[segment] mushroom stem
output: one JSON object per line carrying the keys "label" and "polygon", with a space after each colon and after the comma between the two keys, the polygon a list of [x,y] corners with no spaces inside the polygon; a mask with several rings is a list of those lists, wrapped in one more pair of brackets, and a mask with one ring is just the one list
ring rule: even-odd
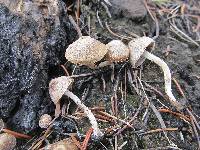
{"label": "mushroom stem", "polygon": [[60,105],[60,101],[59,101],[54,105],[56,106],[55,111],[55,118],[59,117],[59,116],[61,113]]}
{"label": "mushroom stem", "polygon": [[95,138],[101,137],[103,134],[98,127],[98,124],[93,114],[89,108],[84,105],[78,97],[68,90],[66,90],[64,94],[65,95],[69,97],[82,109],[83,109],[84,113],[86,114],[89,119],[93,129],[94,129],[93,132],[93,136],[94,134]]}
{"label": "mushroom stem", "polygon": [[152,61],[161,67],[164,73],[165,89],[166,94],[167,94],[170,100],[170,103],[174,106],[179,110],[181,110],[183,108],[182,104],[181,104],[177,101],[176,100],[176,99],[172,93],[171,84],[171,75],[170,70],[168,66],[163,60],[156,56],[146,51],[144,51],[143,56],[148,59]]}

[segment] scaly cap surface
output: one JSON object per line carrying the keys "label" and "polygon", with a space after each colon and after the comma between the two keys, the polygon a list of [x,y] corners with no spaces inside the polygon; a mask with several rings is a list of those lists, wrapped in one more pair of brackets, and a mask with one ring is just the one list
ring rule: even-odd
{"label": "scaly cap surface", "polygon": [[66,51],[65,55],[66,59],[75,64],[84,65],[91,67],[94,67],[94,64],[102,59],[107,52],[108,51],[105,45],[99,41],[95,39],[90,37],[91,36],[83,36],[71,44],[69,46],[66,50]]}
{"label": "scaly cap surface", "polygon": [[114,62],[125,61],[129,56],[129,51],[130,51],[129,49],[122,41],[118,40],[113,40],[107,44],[106,45],[106,46],[108,50],[108,54],[107,52],[106,57],[105,59],[109,61]]}
{"label": "scaly cap surface", "polygon": [[56,78],[51,80],[49,84],[49,93],[51,98],[55,105],[58,102],[68,88],[73,82],[73,79],[69,77],[63,76]]}
{"label": "scaly cap surface", "polygon": [[14,149],[14,148],[16,145],[16,138],[12,135],[7,133],[4,133],[0,134],[0,150],[10,150]]}
{"label": "scaly cap surface", "polygon": [[147,50],[147,48],[149,48],[148,51],[151,51],[153,48],[155,44],[155,41],[151,38],[147,37],[143,36],[145,37],[140,37],[130,41],[128,44],[128,45],[130,49],[130,58],[129,58],[131,63],[133,67],[136,67],[142,64],[144,60],[144,57],[141,57],[145,50]]}

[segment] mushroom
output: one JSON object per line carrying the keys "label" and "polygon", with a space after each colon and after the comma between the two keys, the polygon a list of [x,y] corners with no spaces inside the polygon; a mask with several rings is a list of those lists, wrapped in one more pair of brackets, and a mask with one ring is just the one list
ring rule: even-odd
{"label": "mushroom", "polygon": [[48,128],[48,127],[50,124],[52,120],[52,117],[51,116],[47,114],[43,114],[40,118],[39,122],[39,126],[42,128]]}
{"label": "mushroom", "polygon": [[14,149],[14,148],[16,145],[16,138],[12,135],[7,133],[4,133],[0,134],[0,150],[10,150]]}
{"label": "mushroom", "polygon": [[106,44],[108,51],[106,55],[106,58],[105,59],[112,62],[119,62],[124,61],[129,58],[129,49],[122,41],[118,40],[112,40],[112,41],[107,44]]}
{"label": "mushroom", "polygon": [[71,138],[66,138],[68,139],[64,139],[60,141],[56,142],[52,144],[50,144],[45,147],[40,149],[41,150],[78,150],[79,149],[72,140]]}
{"label": "mushroom", "polygon": [[69,85],[72,84],[73,80],[71,77],[62,76],[51,80],[49,84],[49,90],[50,96],[53,102],[56,104],[58,110],[59,108],[60,110],[60,103],[58,107],[57,105],[58,103],[60,98],[64,95],[65,95],[69,97],[82,109],[89,119],[93,129],[94,129],[93,135],[97,138],[103,135],[98,127],[98,124],[93,114],[89,108],[84,105],[78,97],[68,90]]}
{"label": "mushroom", "polygon": [[75,64],[81,65],[85,65],[91,68],[95,68],[95,63],[99,61],[104,57],[108,50],[107,51],[106,45],[95,39],[90,37],[91,36],[83,36],[71,44],[69,46],[66,50],[65,55],[66,59]]}
{"label": "mushroom", "polygon": [[141,54],[143,54],[145,50],[147,50],[151,52],[153,49],[155,45],[155,41],[152,39],[148,37],[143,36],[145,37],[140,37],[130,41],[128,44],[128,46],[130,49],[130,57],[129,59],[131,63],[134,68],[140,66],[143,62],[145,59],[143,55]]}
{"label": "mushroom", "polygon": [[63,95],[68,87],[73,83],[73,79],[65,76],[62,76],[55,79],[52,79],[49,84],[49,92],[51,99],[54,103],[56,106],[55,113],[55,117],[58,117],[59,116],[61,112],[60,107],[60,100]]}
{"label": "mushroom", "polygon": [[118,40],[113,40],[107,44],[106,45],[108,51],[105,56],[105,61],[100,63],[98,66],[99,67],[103,67],[109,65],[110,65],[114,62],[120,62],[124,61],[129,58],[129,49],[122,41]]}
{"label": "mushroom", "polygon": [[161,67],[164,73],[165,89],[165,91],[169,98],[171,104],[177,108],[179,110],[183,108],[182,104],[181,104],[177,101],[172,93],[171,84],[171,75],[170,70],[168,66],[163,60],[147,51],[147,50],[151,51],[153,48],[155,44],[154,40],[148,37],[146,37],[144,36],[131,41],[130,41],[128,45],[130,49],[130,56],[129,58],[132,66],[135,67],[141,65],[145,58],[146,58],[152,61]]}

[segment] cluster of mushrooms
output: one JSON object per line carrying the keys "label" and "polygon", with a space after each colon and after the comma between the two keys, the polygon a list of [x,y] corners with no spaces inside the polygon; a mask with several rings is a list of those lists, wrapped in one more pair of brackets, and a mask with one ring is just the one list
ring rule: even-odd
{"label": "cluster of mushrooms", "polygon": [[[104,44],[97,40],[88,36],[83,36],[71,44],[69,46],[66,50],[65,56],[67,60],[79,66],[83,65],[87,66],[91,68],[97,68],[106,66],[115,62],[120,62],[124,61],[128,59],[134,68],[140,66],[146,58],[152,61],[161,67],[164,73],[165,88],[166,96],[167,94],[172,105],[176,107],[177,109],[181,109],[181,105],[176,100],[172,93],[171,86],[171,76],[170,69],[164,61],[149,52],[155,47],[155,42],[152,38],[146,37],[141,37],[131,40],[126,46],[122,41],[118,40],[114,40],[108,43],[109,44]],[[52,100],[56,106],[55,112],[55,116],[58,117],[60,113],[60,100],[63,95],[65,95],[69,97],[82,109],[89,119],[93,129],[93,136],[97,138],[101,137],[103,134],[98,127],[98,124],[93,114],[90,109],[83,104],[80,99],[69,90],[69,88],[73,83],[73,78],[69,76],[62,76],[51,80],[49,84],[49,93]],[[41,126],[46,128],[51,121],[50,116],[44,118]],[[101,62],[97,67],[95,64],[104,58],[105,61]]]}

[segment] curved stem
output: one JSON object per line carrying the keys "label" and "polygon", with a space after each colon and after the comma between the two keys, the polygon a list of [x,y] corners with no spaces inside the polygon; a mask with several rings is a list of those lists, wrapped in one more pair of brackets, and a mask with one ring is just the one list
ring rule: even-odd
{"label": "curved stem", "polygon": [[176,99],[172,93],[171,84],[171,75],[170,70],[168,66],[163,60],[156,56],[146,51],[143,54],[144,57],[152,61],[161,67],[164,73],[165,89],[165,91],[169,98],[172,105],[176,107],[176,108],[180,110],[180,108],[181,110],[183,106],[177,101],[176,100]]}
{"label": "curved stem", "polygon": [[101,131],[99,130],[97,121],[96,120],[96,119],[91,111],[92,110],[88,110],[90,109],[84,105],[78,97],[68,90],[66,90],[66,92],[64,94],[69,97],[82,109],[83,109],[84,113],[86,114],[89,119],[93,129],[94,129],[93,133],[96,138],[97,136],[97,138],[103,135]]}

